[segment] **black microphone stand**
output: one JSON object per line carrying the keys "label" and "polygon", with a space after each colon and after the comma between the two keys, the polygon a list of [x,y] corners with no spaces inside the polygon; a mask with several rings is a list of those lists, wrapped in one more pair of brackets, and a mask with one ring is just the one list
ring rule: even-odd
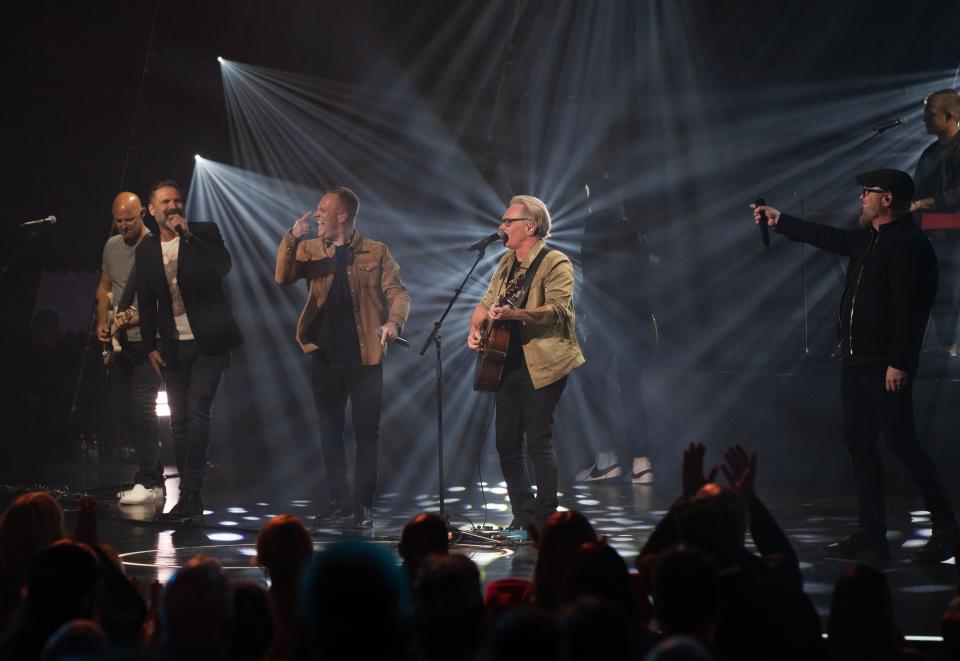
{"label": "black microphone stand", "polygon": [[34,228],[24,240],[0,271],[0,275],[5,275],[30,242],[38,236],[38,229]]}
{"label": "black microphone stand", "polygon": [[[485,254],[486,246],[482,246],[478,250],[476,259],[450,300],[440,318],[434,323],[432,331],[419,352],[420,357],[424,355],[431,343],[435,344],[436,378],[438,479],[439,505],[439,515],[450,530],[450,523],[445,508],[445,491],[443,453],[444,446],[443,423],[443,393],[442,325],[459,297],[474,271]],[[482,541],[487,544],[498,544],[494,541],[482,535],[458,529],[459,536],[468,536]]]}

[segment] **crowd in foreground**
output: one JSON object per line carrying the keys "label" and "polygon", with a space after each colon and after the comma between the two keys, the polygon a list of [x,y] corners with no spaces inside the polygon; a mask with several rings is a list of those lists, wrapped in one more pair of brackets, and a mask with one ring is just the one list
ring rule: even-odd
{"label": "crowd in foreground", "polygon": [[[864,564],[848,564],[834,587],[826,632],[805,592],[797,553],[753,488],[757,459],[735,445],[726,452],[722,469],[729,487],[715,482],[716,468],[704,476],[704,447],[692,444],[684,453],[683,494],[659,522],[637,559],[635,573],[579,511],[556,512],[534,536],[538,554],[532,580],[509,578],[483,584],[479,569],[467,556],[448,552],[448,528],[436,514],[420,513],[405,526],[398,550],[403,564],[385,547],[361,541],[339,542],[316,552],[308,531],[295,516],[279,515],[264,525],[257,538],[256,559],[268,577],[269,589],[249,581],[231,581],[217,561],[197,555],[165,583],[145,586],[125,576],[121,562],[109,546],[98,542],[94,501],[82,500],[74,534],[65,536],[63,509],[44,491],[21,495],[0,516],[0,660],[63,659],[242,659],[553,660],[923,659],[923,653],[907,646],[895,620],[891,591],[881,568]],[[945,650],[960,660],[960,598],[956,596],[941,621]]]}

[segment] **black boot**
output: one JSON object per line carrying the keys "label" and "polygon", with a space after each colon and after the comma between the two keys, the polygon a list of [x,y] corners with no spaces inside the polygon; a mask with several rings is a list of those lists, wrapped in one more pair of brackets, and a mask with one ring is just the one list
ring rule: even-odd
{"label": "black boot", "polygon": [[201,497],[199,491],[196,492],[188,492],[182,493],[176,505],[168,512],[157,515],[156,520],[160,521],[177,522],[187,522],[203,517],[203,506]]}
{"label": "black boot", "polygon": [[314,518],[317,524],[334,522],[338,519],[343,519],[351,517],[354,513],[353,508],[348,501],[336,498],[330,500],[329,504]]}

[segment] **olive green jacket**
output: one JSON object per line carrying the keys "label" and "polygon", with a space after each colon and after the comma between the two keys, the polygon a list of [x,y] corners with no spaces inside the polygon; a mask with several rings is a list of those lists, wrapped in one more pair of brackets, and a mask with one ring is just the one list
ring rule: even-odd
{"label": "olive green jacket", "polygon": [[[531,309],[549,305],[555,308],[557,319],[554,324],[547,326],[521,324],[521,337],[525,361],[535,390],[557,381],[585,362],[575,332],[575,317],[573,301],[574,281],[574,270],[569,258],[560,251],[554,249],[545,256],[534,275],[524,309]],[[488,309],[494,304],[505,289],[512,268],[516,260],[515,251],[510,250],[501,257],[487,290],[480,303],[484,309]],[[546,245],[540,240],[528,253],[520,265],[515,276],[524,276],[527,268]]]}

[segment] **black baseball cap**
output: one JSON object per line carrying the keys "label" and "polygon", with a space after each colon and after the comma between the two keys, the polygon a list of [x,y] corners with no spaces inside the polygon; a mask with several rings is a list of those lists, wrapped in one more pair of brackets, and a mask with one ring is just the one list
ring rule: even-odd
{"label": "black baseball cap", "polygon": [[855,179],[858,184],[870,188],[878,188],[891,193],[895,199],[904,200],[912,200],[914,193],[914,183],[910,175],[903,171],[892,169],[880,169],[856,175]]}

